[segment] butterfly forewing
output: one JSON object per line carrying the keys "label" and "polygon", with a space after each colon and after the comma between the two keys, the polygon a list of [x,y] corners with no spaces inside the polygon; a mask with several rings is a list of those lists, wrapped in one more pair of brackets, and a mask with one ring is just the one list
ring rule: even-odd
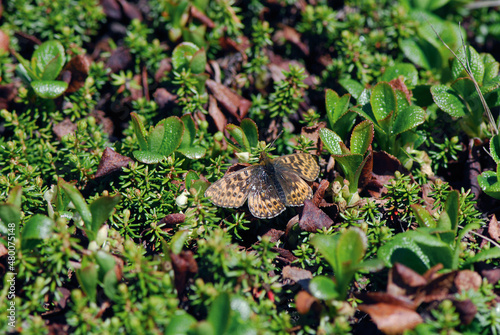
{"label": "butterfly forewing", "polygon": [[285,210],[285,204],[280,199],[278,190],[276,189],[274,180],[275,176],[269,176],[263,168],[258,174],[254,180],[248,197],[248,207],[253,216],[263,219],[273,218],[281,213]]}
{"label": "butterfly forewing", "polygon": [[275,158],[273,161],[273,163],[278,169],[281,168],[290,170],[298,174],[302,178],[309,181],[314,181],[318,177],[320,169],[315,159],[312,155],[305,153],[294,153],[296,154],[287,155]]}
{"label": "butterfly forewing", "polygon": [[246,200],[250,191],[250,188],[254,183],[258,170],[262,170],[262,167],[258,165],[253,165],[226,175],[221,179],[211,185],[205,192],[205,197],[211,198],[211,201],[216,205],[221,207],[232,208],[241,207]]}

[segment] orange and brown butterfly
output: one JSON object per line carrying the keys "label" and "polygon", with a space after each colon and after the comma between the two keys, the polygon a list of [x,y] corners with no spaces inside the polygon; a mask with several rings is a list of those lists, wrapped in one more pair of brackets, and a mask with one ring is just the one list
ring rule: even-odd
{"label": "orange and brown butterfly", "polygon": [[205,191],[205,195],[217,206],[228,208],[234,208],[241,207],[248,198],[248,208],[253,216],[262,219],[269,219],[277,216],[283,212],[287,206],[302,206],[305,200],[313,197],[312,189],[305,180],[313,182],[318,176],[320,168],[314,157],[307,153],[296,153],[271,159],[264,150],[260,155],[259,163],[225,175],[222,179],[215,182]]}

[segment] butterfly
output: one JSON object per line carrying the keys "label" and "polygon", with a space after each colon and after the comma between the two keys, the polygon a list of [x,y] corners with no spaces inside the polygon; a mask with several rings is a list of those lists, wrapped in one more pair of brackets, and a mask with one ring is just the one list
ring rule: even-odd
{"label": "butterfly", "polygon": [[314,181],[319,175],[319,166],[313,156],[307,153],[297,153],[272,159],[264,152],[260,156],[259,163],[225,175],[222,179],[215,182],[205,191],[205,196],[211,199],[212,203],[220,207],[231,208],[241,207],[248,198],[248,208],[254,217],[262,219],[269,219],[277,216],[283,212],[287,206],[302,206],[305,200],[313,197],[312,189],[305,181]]}

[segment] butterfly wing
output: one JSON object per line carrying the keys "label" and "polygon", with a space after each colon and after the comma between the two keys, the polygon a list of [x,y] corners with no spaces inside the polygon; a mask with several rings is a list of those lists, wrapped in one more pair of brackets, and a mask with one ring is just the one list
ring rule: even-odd
{"label": "butterfly wing", "polygon": [[275,158],[272,162],[276,168],[285,171],[291,171],[296,173],[299,177],[304,179],[308,181],[314,181],[318,177],[320,169],[318,164],[313,156],[307,153],[294,153],[296,154],[287,155]]}
{"label": "butterfly wing", "polygon": [[251,187],[250,193],[248,196],[248,207],[253,216],[262,219],[269,219],[275,217],[280,214],[285,210],[285,204],[281,201],[272,176],[270,176],[262,167],[257,172],[255,180]]}
{"label": "butterfly wing", "polygon": [[311,188],[296,172],[291,170],[286,167],[276,167],[275,169],[277,178],[284,192],[286,200],[285,202],[286,206],[303,206],[305,199],[312,199],[313,193]]}
{"label": "butterfly wing", "polygon": [[251,188],[256,178],[256,171],[263,168],[261,166],[253,165],[226,175],[221,179],[210,185],[205,192],[205,197],[208,197],[216,206],[228,208],[235,208],[240,207],[243,205],[247,198]]}

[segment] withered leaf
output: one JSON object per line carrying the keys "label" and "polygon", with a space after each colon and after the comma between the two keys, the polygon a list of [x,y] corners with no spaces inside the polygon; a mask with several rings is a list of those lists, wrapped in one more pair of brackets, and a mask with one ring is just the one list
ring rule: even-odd
{"label": "withered leaf", "polygon": [[168,227],[172,227],[179,224],[184,222],[185,220],[185,214],[181,213],[173,213],[167,215],[160,220],[158,224],[161,225],[165,225]]}
{"label": "withered leaf", "polygon": [[53,131],[59,141],[66,135],[70,134],[75,133],[76,129],[77,129],[77,125],[72,122],[68,117],[61,122],[53,126]]}
{"label": "withered leaf", "polygon": [[100,161],[96,172],[93,178],[98,178],[104,176],[122,168],[134,161],[130,158],[119,154],[109,147],[107,147],[104,151]]}
{"label": "withered leaf", "polygon": [[369,314],[378,328],[380,330],[386,334],[398,334],[402,333],[406,330],[411,330],[424,321],[418,313],[413,310],[400,306],[382,303],[379,303],[374,305],[360,305],[359,309],[364,312]]}
{"label": "withered leaf", "polygon": [[183,251],[178,255],[170,252],[170,256],[172,261],[172,265],[174,270],[174,278],[175,286],[179,296],[182,294],[186,286],[187,280],[189,274],[194,274],[198,272],[198,267],[196,261],[193,256],[193,252],[189,250],[187,251]]}
{"label": "withered leaf", "polygon": [[482,283],[482,277],[477,272],[469,270],[463,270],[459,271],[454,280],[454,284],[456,287],[459,293],[470,290],[478,291]]}
{"label": "withered leaf", "polygon": [[297,312],[303,315],[308,313],[311,309],[315,310],[319,310],[321,307],[318,300],[307,292],[305,291],[300,291],[295,298],[295,300]]}
{"label": "withered leaf", "polygon": [[497,242],[499,242],[500,240],[500,225],[497,219],[495,213],[491,218],[488,227],[488,233],[492,239],[493,239]]}
{"label": "withered leaf", "polygon": [[70,74],[68,83],[68,87],[65,93],[71,93],[75,92],[84,86],[86,78],[88,77],[90,63],[85,55],[76,55],[67,63],[62,71],[61,76],[66,72]]}
{"label": "withered leaf", "polygon": [[209,97],[209,103],[208,112],[209,114],[212,118],[213,119],[218,131],[224,132],[225,128],[227,124],[227,119],[219,108],[216,99],[211,94]]}
{"label": "withered leaf", "polygon": [[251,105],[250,101],[233,92],[231,89],[210,79],[206,80],[206,86],[218,102],[232,115],[239,121],[246,115]]}
{"label": "withered leaf", "polygon": [[302,286],[304,289],[308,287],[309,281],[313,278],[311,272],[307,270],[296,267],[293,267],[288,265],[284,267],[282,271],[282,275],[284,279],[289,279],[298,284]]}
{"label": "withered leaf", "polygon": [[106,67],[110,68],[113,73],[126,69],[132,62],[132,57],[129,50],[124,47],[119,47],[112,51],[112,52],[106,63]]}
{"label": "withered leaf", "polygon": [[315,232],[324,228],[329,228],[334,223],[332,219],[316,206],[314,204],[311,200],[305,200],[303,210],[300,216],[299,225],[302,231]]}

